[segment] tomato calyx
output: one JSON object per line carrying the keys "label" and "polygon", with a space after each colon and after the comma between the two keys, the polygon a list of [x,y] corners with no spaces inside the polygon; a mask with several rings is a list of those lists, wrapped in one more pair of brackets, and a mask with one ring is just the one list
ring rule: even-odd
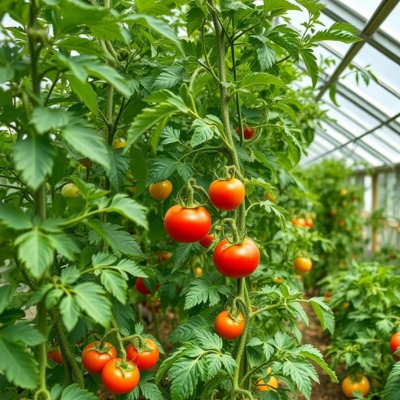
{"label": "tomato calyx", "polygon": [[137,367],[135,363],[131,361],[127,361],[126,359],[122,358],[119,358],[111,360],[114,362],[114,363],[121,371],[124,376],[129,372],[135,370]]}
{"label": "tomato calyx", "polygon": [[98,341],[93,342],[93,347],[89,348],[83,351],[89,352],[87,351],[93,351],[93,350],[99,353],[106,353],[110,355],[111,355],[110,351],[114,346],[110,343],[106,342],[104,340]]}

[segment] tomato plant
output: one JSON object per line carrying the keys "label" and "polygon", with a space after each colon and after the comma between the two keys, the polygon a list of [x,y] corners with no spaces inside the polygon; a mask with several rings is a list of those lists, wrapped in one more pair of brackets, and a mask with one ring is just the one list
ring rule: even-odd
{"label": "tomato plant", "polygon": [[86,370],[94,374],[100,374],[102,371],[106,363],[111,360],[117,358],[117,350],[111,343],[107,342],[102,343],[98,341],[96,342],[92,342],[85,346],[82,352],[82,363]]}
{"label": "tomato plant", "polygon": [[133,390],[139,383],[140,375],[138,367],[132,362],[127,362],[122,360],[122,358],[118,358],[108,361],[105,365],[101,373],[101,379],[103,384],[106,389],[113,393],[118,394],[124,394],[129,392]]}
{"label": "tomato plant", "polygon": [[131,342],[126,349],[127,357],[127,361],[133,361],[137,366],[141,370],[146,370],[150,369],[156,365],[158,361],[159,357],[159,350],[157,344],[147,337],[145,340],[146,343],[144,348],[138,347],[137,349]]}

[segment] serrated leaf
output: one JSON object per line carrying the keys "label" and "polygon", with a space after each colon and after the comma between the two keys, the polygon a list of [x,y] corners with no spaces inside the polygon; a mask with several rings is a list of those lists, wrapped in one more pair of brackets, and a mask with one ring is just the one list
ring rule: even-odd
{"label": "serrated leaf", "polygon": [[185,300],[185,304],[184,309],[186,310],[191,308],[199,304],[203,303],[207,304],[211,307],[219,303],[220,301],[220,297],[216,285],[214,285],[209,281],[203,278],[199,278],[192,281],[190,285],[190,289],[186,295]]}
{"label": "serrated leaf", "polygon": [[188,259],[190,254],[194,248],[194,244],[182,244],[182,243],[177,246],[175,251],[171,260],[174,264],[172,273],[173,272],[180,268]]}
{"label": "serrated leaf", "polygon": [[145,398],[151,400],[164,400],[164,397],[157,386],[154,383],[142,381],[142,379],[141,379],[139,384],[139,388]]}
{"label": "serrated leaf", "polygon": [[36,229],[22,234],[15,240],[15,244],[18,245],[18,257],[25,265],[34,278],[40,278],[47,269],[52,264],[54,257],[54,249],[47,235]]}
{"label": "serrated leaf", "polygon": [[20,342],[27,346],[36,346],[41,343],[43,343],[46,339],[37,329],[32,326],[27,322],[18,322],[18,323],[4,327],[0,332],[0,341],[2,336],[10,338],[14,342]]}
{"label": "serrated leaf", "polygon": [[201,27],[201,25],[204,19],[205,19],[205,15],[201,8],[197,7],[193,7],[187,12],[186,17],[186,24],[188,37],[190,37],[193,32]]}
{"label": "serrated leaf", "polygon": [[61,272],[60,277],[61,282],[65,285],[70,285],[76,282],[80,277],[80,272],[77,267],[73,266],[68,266],[64,268],[63,268]]}
{"label": "serrated leaf", "polygon": [[204,371],[204,367],[201,358],[194,359],[194,360],[185,358],[187,357],[183,357],[175,361],[175,362],[171,367],[168,374],[169,379],[172,381],[171,387],[171,391],[172,399],[176,400],[181,399],[185,399],[189,397],[193,394],[198,383],[199,378]]}
{"label": "serrated leaf", "polygon": [[95,394],[90,392],[87,390],[80,388],[78,384],[76,383],[66,387],[63,391],[61,396],[61,400],[98,400],[98,398]]}
{"label": "serrated leaf", "polygon": [[30,219],[27,214],[23,212],[21,208],[14,207],[10,205],[4,203],[0,203],[0,220],[3,225],[7,226],[16,230],[23,230],[32,228],[32,223]]}
{"label": "serrated leaf", "polygon": [[137,277],[147,278],[148,276],[141,266],[137,265],[136,263],[130,260],[124,259],[119,262],[114,268],[117,268],[130,274]]}
{"label": "serrated leaf", "polygon": [[282,230],[284,230],[286,226],[286,222],[285,215],[287,215],[287,211],[283,208],[275,204],[268,200],[260,202],[260,205],[264,208],[267,213],[272,213],[277,217]]}
{"label": "serrated leaf", "polygon": [[172,332],[168,338],[168,341],[175,342],[186,342],[191,340],[194,336],[196,330],[199,329],[203,330],[206,328],[210,328],[211,326],[204,317],[200,316],[194,316],[186,323],[180,325]]}
{"label": "serrated leaf", "polygon": [[193,130],[193,134],[190,142],[192,147],[195,147],[203,143],[212,139],[214,135],[214,132],[212,127],[201,119],[196,119],[192,124],[190,130]]}
{"label": "serrated leaf", "polygon": [[72,331],[78,321],[78,317],[81,315],[78,303],[74,297],[70,295],[66,295],[61,301],[59,306],[64,326],[65,326],[68,332]]}
{"label": "serrated leaf", "polygon": [[[97,95],[92,87],[89,82],[83,82],[77,78],[73,75],[68,73],[66,76],[70,84],[72,90],[85,104],[92,113],[96,116],[98,115],[97,102]],[[94,43],[93,41],[89,43]]]}
{"label": "serrated leaf", "polygon": [[68,114],[65,110],[61,109],[54,109],[42,107],[38,107],[33,110],[32,114],[31,121],[35,126],[37,132],[41,134],[52,130],[56,130],[60,129],[64,127],[68,124],[69,120]]}
{"label": "serrated leaf", "polygon": [[177,163],[175,159],[169,158],[160,157],[153,163],[149,172],[147,180],[147,184],[151,184],[151,183],[165,180],[171,176],[175,171],[177,167]]}
{"label": "serrated leaf", "polygon": [[170,27],[167,23],[157,18],[152,17],[148,15],[138,14],[134,14],[130,13],[124,16],[124,21],[129,22],[133,22],[147,27],[155,31],[159,34],[170,40],[173,45],[179,50],[181,54],[184,54],[181,44],[176,34]]}
{"label": "serrated leaf", "polygon": [[120,253],[127,254],[133,257],[139,258],[143,258],[144,256],[139,246],[134,237],[124,230],[120,230],[124,227],[117,225],[102,222],[98,220],[90,220],[85,223],[94,231],[89,233],[89,239],[92,243],[94,242],[98,242],[101,237],[106,242],[115,250]]}
{"label": "serrated leaf", "polygon": [[196,329],[195,333],[194,331],[195,343],[197,344],[201,347],[209,350],[213,350],[220,351],[222,348],[223,344],[222,340],[217,334],[210,332],[206,330]]}
{"label": "serrated leaf", "polygon": [[335,322],[332,310],[329,307],[325,302],[323,298],[319,298],[311,298],[309,301],[314,311],[321,323],[321,325],[324,330],[327,329],[332,334],[334,330]]}
{"label": "serrated leaf", "polygon": [[127,303],[126,302],[126,294],[128,286],[126,280],[117,272],[111,271],[103,268],[100,278],[101,282],[107,291],[111,293],[115,298],[123,304]]}
{"label": "serrated leaf", "polygon": [[285,135],[288,147],[288,152],[293,164],[296,165],[300,160],[302,153],[302,148],[300,144],[297,139],[286,125],[284,125],[283,130],[284,135]]}
{"label": "serrated leaf", "polygon": [[168,126],[166,126],[163,130],[161,138],[162,138],[162,140],[161,144],[164,145],[179,142],[180,138],[180,131],[177,129],[173,129],[172,127]]}
{"label": "serrated leaf", "polygon": [[300,50],[300,54],[304,62],[308,72],[311,78],[313,87],[315,87],[318,80],[319,74],[317,62],[317,60],[311,48],[303,48]]}
{"label": "serrated leaf", "polygon": [[52,246],[57,252],[61,254],[66,258],[70,260],[75,260],[75,254],[80,253],[80,249],[74,241],[71,236],[62,233],[56,234],[52,233],[54,234],[48,235],[48,237]]}
{"label": "serrated leaf", "polygon": [[127,142],[127,147],[135,143],[140,137],[143,134],[162,122],[167,123],[167,118],[177,111],[177,107],[175,105],[166,103],[162,103],[152,107],[143,109],[142,113],[134,119],[128,131]]}
{"label": "serrated leaf", "polygon": [[128,154],[124,154],[120,151],[114,151],[116,150],[110,152],[109,157],[109,168],[107,168],[106,173],[110,181],[112,188],[116,191],[122,191],[122,186],[125,180],[128,169],[129,171],[130,158]]}
{"label": "serrated leaf", "polygon": [[242,81],[241,88],[246,90],[251,91],[263,90],[271,85],[275,85],[280,87],[284,87],[286,86],[283,81],[279,78],[267,73],[261,72],[259,73],[254,73],[248,74],[244,77]]}
{"label": "serrated leaf", "polygon": [[169,89],[177,85],[183,78],[182,72],[184,67],[177,66],[173,66],[167,68],[160,73],[156,78],[152,86],[152,90]]}
{"label": "serrated leaf", "polygon": [[18,286],[14,283],[8,283],[1,286],[0,287],[0,314],[9,306],[13,298],[14,293],[17,287]]}
{"label": "serrated leaf", "polygon": [[72,50],[76,51],[81,54],[93,55],[97,57],[104,57],[103,51],[99,45],[94,41],[85,38],[77,36],[68,36],[57,43],[57,46],[72,51]]}
{"label": "serrated leaf", "polygon": [[110,165],[109,162],[109,154],[108,149],[104,140],[100,135],[89,129],[78,125],[72,125],[62,130],[62,137],[73,149],[84,157],[96,162],[108,169]]}
{"label": "serrated leaf", "polygon": [[92,256],[92,264],[94,268],[105,267],[112,265],[117,261],[117,257],[111,254],[105,253],[98,253]]}
{"label": "serrated leaf", "polygon": [[345,43],[352,43],[357,42],[362,40],[362,38],[358,36],[358,32],[356,28],[352,25],[348,23],[344,22],[336,22],[330,27],[326,30],[318,32],[309,39],[309,43],[315,43],[323,41],[339,41]]}
{"label": "serrated leaf", "polygon": [[146,208],[132,199],[128,198],[128,196],[124,194],[116,194],[113,198],[111,203],[108,208],[111,211],[117,212],[132,221],[148,230],[148,222],[146,216],[147,207]]}
{"label": "serrated leaf", "polygon": [[55,151],[53,147],[45,136],[39,135],[29,136],[23,140],[18,140],[14,146],[14,162],[17,170],[21,171],[22,177],[24,181],[31,189],[36,190],[44,181],[47,175],[51,174],[53,167]]}
{"label": "serrated leaf", "polygon": [[80,309],[83,311],[95,321],[105,327],[108,327],[111,317],[111,305],[108,299],[104,296],[105,292],[101,287],[93,282],[85,282],[74,287],[75,297]]}
{"label": "serrated leaf", "polygon": [[9,337],[2,334],[0,330],[0,351],[1,355],[0,360],[0,369],[5,375],[8,381],[12,382],[17,386],[29,389],[34,389],[37,387],[39,375],[38,370],[38,365],[32,353],[28,353],[25,345],[21,343],[16,343]]}
{"label": "serrated leaf", "polygon": [[257,58],[259,62],[261,71],[264,71],[272,67],[276,60],[276,54],[274,50],[270,48],[266,45],[266,38],[262,36],[258,35],[251,35],[250,38],[250,42],[252,43],[257,54]]}
{"label": "serrated leaf", "polygon": [[301,9],[297,6],[293,4],[286,0],[264,0],[264,11],[266,12],[270,12],[276,10],[280,10],[284,11],[291,10],[300,11]]}
{"label": "serrated leaf", "polygon": [[387,381],[384,391],[383,399],[386,400],[399,400],[400,386],[400,362],[396,362],[394,366],[389,375]]}

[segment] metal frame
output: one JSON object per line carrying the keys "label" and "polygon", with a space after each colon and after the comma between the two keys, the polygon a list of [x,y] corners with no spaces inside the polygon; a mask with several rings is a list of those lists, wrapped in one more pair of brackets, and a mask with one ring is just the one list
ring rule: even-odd
{"label": "metal frame", "polygon": [[[323,87],[320,90],[316,97],[316,101],[319,101],[328,89],[332,83],[336,81],[348,65],[358,53],[369,38],[378,30],[380,26],[398,4],[400,0],[383,0],[369,21],[365,25],[360,34],[363,40],[354,43],[343,57],[342,60],[333,73],[325,83]],[[343,21],[343,13],[347,8],[347,12],[352,15],[352,19],[360,16],[341,3],[340,8],[341,16],[337,15],[340,21]],[[329,10],[331,10],[338,6],[338,2],[335,0],[329,0],[325,3],[331,8],[324,8],[323,11],[327,15],[334,19],[329,13]],[[398,57],[397,63],[400,64],[400,57]],[[347,22],[353,22],[348,20],[347,20]]]}

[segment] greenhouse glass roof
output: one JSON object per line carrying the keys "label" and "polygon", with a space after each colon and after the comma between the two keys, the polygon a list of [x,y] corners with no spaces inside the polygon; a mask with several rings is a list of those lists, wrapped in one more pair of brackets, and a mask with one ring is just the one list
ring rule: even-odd
{"label": "greenhouse glass roof", "polygon": [[[346,159],[348,163],[363,162],[365,166],[382,167],[400,164],[400,0],[325,0],[326,7],[321,18],[323,23],[328,26],[341,21],[347,22],[355,26],[360,33],[362,41],[352,44],[345,44],[337,42],[321,45],[317,51],[317,56],[332,61],[320,76],[316,91],[316,100],[323,102],[323,108],[328,110],[328,116],[333,120],[321,123],[321,127],[317,127],[316,138],[309,149],[308,156],[303,159],[302,164],[306,166],[328,155],[338,159]],[[297,29],[302,30],[300,13],[292,12],[290,16],[292,25]],[[335,82],[336,103],[331,99],[330,89]],[[367,71],[371,71],[376,80],[372,76]],[[304,65],[299,67],[305,69]],[[364,80],[368,80],[368,85]]]}

